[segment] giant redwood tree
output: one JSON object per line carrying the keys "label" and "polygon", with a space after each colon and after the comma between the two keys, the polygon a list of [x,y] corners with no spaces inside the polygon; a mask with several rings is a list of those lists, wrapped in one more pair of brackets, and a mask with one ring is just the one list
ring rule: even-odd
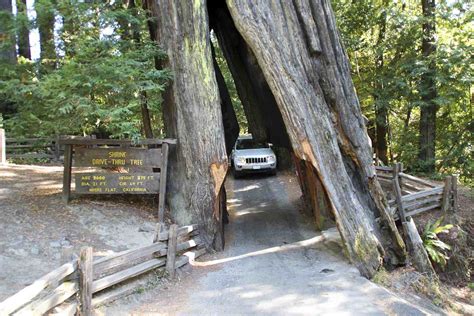
{"label": "giant redwood tree", "polygon": [[209,32],[213,29],[226,58],[248,115],[256,114],[248,120],[263,125],[262,134],[291,151],[300,171],[300,182],[306,199],[311,206],[316,217],[331,215],[335,220],[349,257],[364,276],[372,276],[385,259],[398,263],[405,258],[405,246],[389,213],[386,200],[376,177],[372,161],[372,153],[360,108],[350,75],[349,63],[341,43],[329,0],[256,1],[250,0],[193,0],[185,1],[163,0],[147,0],[147,7],[155,17],[156,39],[168,55],[168,60],[162,65],[171,69],[174,75],[173,81],[165,94],[163,107],[167,135],[178,139],[178,144],[172,153],[170,174],[169,203],[172,215],[180,223],[198,222],[203,226],[208,246],[219,246],[222,232],[222,188],[228,168],[225,146],[227,135],[234,135],[224,131],[220,95],[219,89],[226,88],[218,85]]}

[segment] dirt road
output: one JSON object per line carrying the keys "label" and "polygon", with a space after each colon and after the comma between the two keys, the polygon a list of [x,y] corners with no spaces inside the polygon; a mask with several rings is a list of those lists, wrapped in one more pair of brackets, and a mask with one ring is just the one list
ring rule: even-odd
{"label": "dirt road", "polygon": [[227,226],[226,239],[226,250],[213,256],[209,255],[203,258],[175,284],[166,289],[148,291],[102,309],[98,312],[109,315],[132,314],[173,314],[196,315],[259,314],[286,315],[290,314],[321,315],[420,315],[437,312],[428,311],[405,300],[360,276],[358,271],[344,260],[342,255],[330,250],[324,245],[323,237],[314,230],[310,220],[305,218],[298,210],[300,193],[295,179],[288,175],[275,177],[261,177],[227,181],[228,202],[230,207],[231,223]]}

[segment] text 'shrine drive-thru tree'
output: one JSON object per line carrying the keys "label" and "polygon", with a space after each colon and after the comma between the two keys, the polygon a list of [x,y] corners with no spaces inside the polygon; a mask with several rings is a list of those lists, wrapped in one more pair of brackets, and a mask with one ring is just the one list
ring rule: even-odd
{"label": "text 'shrine drive-thru tree'", "polygon": [[222,188],[228,167],[224,137],[236,137],[231,133],[224,133],[224,127],[219,89],[224,88],[217,83],[209,31],[213,29],[229,65],[248,117],[249,125],[255,121],[263,127],[262,133],[268,140],[287,147],[295,159],[305,200],[312,208],[317,221],[330,214],[334,217],[349,257],[364,276],[372,276],[385,260],[404,262],[405,246],[389,213],[384,195],[376,178],[372,160],[372,152],[358,101],[350,75],[349,63],[340,41],[330,0],[261,1],[243,0],[200,1],[148,0],[147,6],[155,17],[156,39],[168,55],[168,59],[162,66],[169,67],[175,76],[165,95],[163,109],[168,136],[178,138],[178,145],[172,154],[170,175],[171,183],[169,203],[173,217],[182,224],[197,221],[204,227],[207,245],[218,247],[222,245]]}

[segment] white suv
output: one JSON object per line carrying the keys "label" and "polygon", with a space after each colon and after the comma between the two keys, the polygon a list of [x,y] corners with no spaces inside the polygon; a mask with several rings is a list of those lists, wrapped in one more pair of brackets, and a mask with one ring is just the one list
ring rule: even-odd
{"label": "white suv", "polygon": [[265,143],[261,143],[254,141],[251,135],[244,135],[238,137],[231,154],[231,160],[233,165],[234,177],[239,177],[245,172],[266,172],[273,175],[276,174],[276,170],[277,162],[275,154],[271,148],[273,144]]}

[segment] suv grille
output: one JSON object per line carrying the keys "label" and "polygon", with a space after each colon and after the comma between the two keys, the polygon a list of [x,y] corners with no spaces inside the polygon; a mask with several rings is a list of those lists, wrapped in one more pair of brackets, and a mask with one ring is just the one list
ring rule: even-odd
{"label": "suv grille", "polygon": [[265,157],[256,157],[254,158],[246,158],[246,162],[247,164],[258,163],[265,163],[267,162],[267,158]]}

